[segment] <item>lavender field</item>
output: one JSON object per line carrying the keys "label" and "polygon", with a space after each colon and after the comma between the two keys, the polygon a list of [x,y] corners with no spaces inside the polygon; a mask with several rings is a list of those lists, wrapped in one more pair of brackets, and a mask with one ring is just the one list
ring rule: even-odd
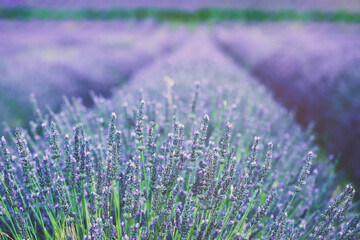
{"label": "lavender field", "polygon": [[[190,4],[180,4],[161,1],[156,3],[137,1],[120,3],[112,0],[101,6],[98,1],[61,1],[0,1],[0,53],[0,120],[4,122],[0,130],[0,239],[21,239],[102,240],[113,239],[136,240],[145,239],[182,240],[221,239],[301,240],[316,239],[355,240],[360,238],[360,224],[358,188],[360,181],[360,51],[360,25],[354,23],[312,22],[297,20],[282,22],[243,22],[231,21],[187,22],[131,17],[133,7],[159,8],[158,13],[175,14],[205,7],[273,10],[289,8],[298,11],[358,10],[356,1],[344,5],[343,1],[319,2],[285,0],[276,7],[264,1],[250,2],[226,1],[221,5],[214,1],[195,1]],[[96,19],[54,19],[46,17],[27,20],[4,16],[1,9],[43,9],[36,14],[52,14],[52,8],[70,12],[90,8],[90,16],[100,8],[128,8],[127,19],[97,19],[105,12],[98,12]],[[264,12],[254,12],[253,20]],[[176,9],[167,13],[169,7]]]}
{"label": "lavender field", "polygon": [[151,21],[142,23],[130,22],[50,22],[32,21],[28,22],[14,21],[0,21],[0,68],[1,80],[0,84],[1,98],[0,108],[1,112],[0,121],[9,120],[9,124],[13,127],[20,124],[25,124],[31,116],[31,104],[28,96],[33,93],[48,105],[57,109],[63,100],[63,96],[73,96],[82,97],[88,107],[91,103],[89,92],[93,90],[105,96],[110,96],[113,87],[120,86],[126,82],[134,72],[150,63],[158,56],[172,51],[179,43],[184,36],[187,30],[181,27],[173,28],[169,26],[163,26]]}

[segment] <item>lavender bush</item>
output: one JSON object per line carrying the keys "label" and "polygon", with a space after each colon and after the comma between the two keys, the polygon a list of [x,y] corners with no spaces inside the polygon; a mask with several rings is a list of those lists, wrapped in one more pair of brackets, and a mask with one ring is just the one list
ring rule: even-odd
{"label": "lavender bush", "polygon": [[[45,113],[35,107],[36,118],[31,124],[32,128],[28,131],[21,129],[7,132],[7,136],[1,139],[1,220],[2,238],[9,236],[16,239],[295,239],[357,239],[359,235],[359,216],[354,214],[352,202],[355,192],[354,188],[349,185],[341,191],[334,189],[336,175],[333,168],[319,153],[309,133],[303,132],[286,110],[275,103],[266,91],[243,72],[237,69],[212,47],[206,35],[198,34],[176,53],[140,73],[109,100],[94,95],[95,108],[87,109],[78,100],[66,103],[60,113]],[[198,54],[189,62],[186,57],[196,49]],[[171,75],[163,81],[164,73]]]}

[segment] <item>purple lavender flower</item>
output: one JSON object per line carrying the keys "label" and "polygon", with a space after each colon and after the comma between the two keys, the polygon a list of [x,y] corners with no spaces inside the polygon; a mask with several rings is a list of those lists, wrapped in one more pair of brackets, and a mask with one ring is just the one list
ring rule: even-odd
{"label": "purple lavender flower", "polygon": [[26,184],[31,185],[32,183],[32,176],[31,172],[32,170],[31,158],[27,144],[27,142],[24,137],[20,130],[20,129],[17,128],[15,132],[16,141],[18,153],[21,159],[22,173]]}

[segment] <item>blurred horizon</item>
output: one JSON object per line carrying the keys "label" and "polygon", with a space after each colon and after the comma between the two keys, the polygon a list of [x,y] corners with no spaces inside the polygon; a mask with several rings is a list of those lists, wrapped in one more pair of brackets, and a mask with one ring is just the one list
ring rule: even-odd
{"label": "blurred horizon", "polygon": [[163,0],[151,1],[141,0],[125,1],[109,0],[105,2],[96,0],[66,0],[62,1],[42,0],[0,0],[0,4],[7,7],[35,7],[61,9],[97,8],[102,9],[118,7],[119,8],[137,8],[141,7],[170,8],[176,8],[184,10],[191,10],[208,7],[219,8],[244,9],[280,10],[288,9],[302,11],[311,11],[315,10],[332,11],[344,10],[351,11],[360,11],[360,2],[356,0],[349,0],[345,1],[339,0],[319,0],[315,1],[309,0],[279,0],[275,2],[264,0],[246,0],[242,1],[234,0],[224,0],[220,1],[212,0],[191,0],[173,1]]}

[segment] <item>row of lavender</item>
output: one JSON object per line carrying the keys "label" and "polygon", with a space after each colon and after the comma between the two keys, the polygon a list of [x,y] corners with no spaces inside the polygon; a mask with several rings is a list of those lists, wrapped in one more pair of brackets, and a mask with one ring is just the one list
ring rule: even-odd
{"label": "row of lavender", "polygon": [[328,152],[336,155],[341,153],[341,169],[347,169],[348,175],[360,182],[360,176],[358,159],[360,154],[360,113],[360,51],[360,30],[357,25],[327,24],[304,24],[284,23],[278,24],[267,23],[255,25],[219,27],[214,35],[219,46],[239,63],[248,67],[250,72],[272,91],[277,99],[290,109],[296,109],[296,120],[306,126],[311,122],[315,121],[315,129],[319,136],[318,137]]}
{"label": "row of lavender", "polygon": [[275,103],[265,89],[244,72],[238,69],[214,48],[206,30],[200,29],[197,34],[188,40],[183,47],[169,57],[161,59],[151,67],[141,72],[109,100],[94,96],[95,108],[87,109],[78,101],[66,103],[59,114],[41,112],[35,104],[36,119],[31,124],[31,130],[18,129],[14,132],[9,130],[6,137],[1,140],[2,177],[1,192],[1,231],[15,239],[295,239],[358,239],[360,231],[358,215],[353,214],[352,200],[355,193],[354,187],[348,186],[342,191],[335,190],[337,176],[331,164],[317,154],[318,150],[309,134],[303,132],[286,110]]}
{"label": "row of lavender", "polygon": [[23,22],[19,21],[0,21],[0,121],[6,121],[13,126],[25,124],[31,114],[31,106],[29,100],[29,95],[34,92],[40,100],[53,108],[58,109],[64,95],[70,97],[74,96],[83,98],[86,105],[90,105],[91,99],[89,94],[90,90],[107,97],[111,95],[112,88],[124,84],[135,72],[148,64],[158,56],[169,52],[175,48],[184,36],[186,30],[180,27],[174,28],[149,21],[139,23],[131,22],[92,21],[74,22],[68,21],[62,22],[50,21],[46,22],[36,21]]}

